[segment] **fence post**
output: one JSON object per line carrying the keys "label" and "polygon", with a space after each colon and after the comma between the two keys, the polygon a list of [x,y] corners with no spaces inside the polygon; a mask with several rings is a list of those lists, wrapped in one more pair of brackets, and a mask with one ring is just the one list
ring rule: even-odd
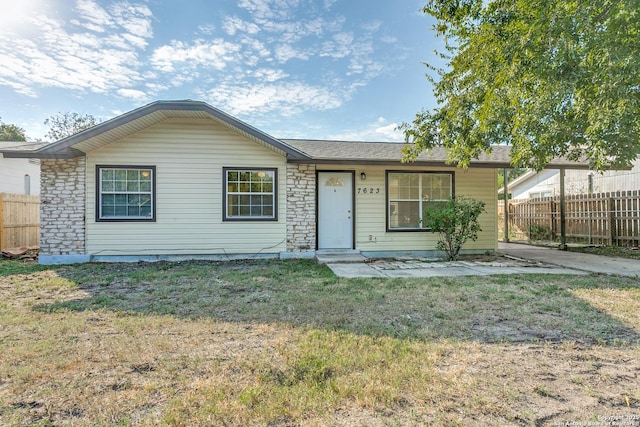
{"label": "fence post", "polygon": [[616,239],[616,229],[615,212],[615,208],[616,206],[614,197],[610,197],[609,200],[609,210],[610,232],[610,245],[613,246]]}
{"label": "fence post", "polygon": [[0,250],[1,252],[4,248],[5,250],[6,239],[4,227],[4,212],[3,195],[4,194],[0,193]]}
{"label": "fence post", "polygon": [[591,198],[593,193],[592,189],[593,185],[592,179],[593,175],[589,175],[590,188],[589,193],[586,199],[586,204],[585,204],[588,215],[588,243],[589,245],[593,244],[593,229],[592,231],[593,226],[592,221],[593,223],[593,218],[591,202]]}
{"label": "fence post", "polygon": [[640,211],[638,208],[638,196],[640,196],[637,189],[632,191],[631,195],[632,199],[631,202],[631,206],[633,218],[631,221],[631,225],[633,230],[630,243],[630,246],[636,246],[640,245],[640,234],[638,231],[638,227],[640,227]]}
{"label": "fence post", "polygon": [[554,198],[550,197],[549,200],[550,214],[551,236],[554,242],[557,236],[557,225],[556,221],[557,209],[557,203]]}
{"label": "fence post", "polygon": [[503,170],[503,182],[504,204],[504,242],[509,244],[509,208],[508,185],[507,170],[505,167]]}
{"label": "fence post", "polygon": [[561,167],[560,172],[560,224],[561,242],[560,247],[563,251],[567,249],[566,240],[566,208],[565,197],[566,199],[565,190],[565,169]]}

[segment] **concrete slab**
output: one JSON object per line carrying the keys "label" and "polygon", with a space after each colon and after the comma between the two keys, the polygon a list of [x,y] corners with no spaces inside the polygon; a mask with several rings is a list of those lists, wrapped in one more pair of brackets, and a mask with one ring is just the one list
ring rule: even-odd
{"label": "concrete slab", "polygon": [[413,270],[403,269],[405,270],[399,269],[386,269],[379,272],[388,278],[401,278],[424,277],[434,277],[430,270]]}
{"label": "concrete slab", "polygon": [[523,245],[501,243],[499,247],[501,252],[511,258],[490,262],[458,261],[454,262],[429,262],[419,259],[371,260],[366,264],[367,258],[356,252],[317,254],[318,262],[327,264],[337,276],[350,278],[361,277],[399,278],[404,277],[422,278],[442,276],[448,277],[478,275],[483,276],[513,274],[551,274],[584,275],[592,273],[619,274],[640,278],[640,261],[561,251],[556,249]]}
{"label": "concrete slab", "polygon": [[350,253],[316,253],[316,259],[319,264],[340,263],[363,263],[368,259],[359,253],[348,252]]}
{"label": "concrete slab", "polygon": [[387,276],[378,271],[372,268],[368,265],[363,262],[361,263],[327,263],[326,265],[339,277],[351,278],[364,277],[378,277],[383,278]]}
{"label": "concrete slab", "polygon": [[521,244],[505,243],[499,242],[499,249],[500,252],[510,256],[528,260],[531,260],[562,267],[596,273],[619,275],[634,277],[640,277],[640,262],[635,260],[581,253],[577,252],[563,251],[556,248],[542,247]]}
{"label": "concrete slab", "polygon": [[432,277],[443,276],[447,277],[473,275],[478,274],[468,269],[461,267],[449,267],[447,268],[425,269],[411,269],[389,270],[385,270],[384,273],[387,277],[393,278],[404,277],[412,277],[416,278],[423,277]]}
{"label": "concrete slab", "polygon": [[481,265],[470,263],[463,265],[459,263],[433,263],[424,268],[401,268],[399,264],[393,263],[386,264],[384,269],[364,263],[330,263],[326,265],[339,277],[353,278],[358,277],[384,277],[389,278],[412,277],[416,278],[437,277],[482,276],[490,276],[508,274],[558,274],[581,275],[589,274],[589,272],[561,267],[546,266],[501,266]]}

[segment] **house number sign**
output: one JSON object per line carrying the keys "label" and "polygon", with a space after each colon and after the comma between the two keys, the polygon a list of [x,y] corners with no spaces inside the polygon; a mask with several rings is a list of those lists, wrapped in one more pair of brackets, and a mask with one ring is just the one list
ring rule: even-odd
{"label": "house number sign", "polygon": [[366,187],[358,187],[357,189],[357,193],[360,194],[376,194],[380,193],[380,188]]}

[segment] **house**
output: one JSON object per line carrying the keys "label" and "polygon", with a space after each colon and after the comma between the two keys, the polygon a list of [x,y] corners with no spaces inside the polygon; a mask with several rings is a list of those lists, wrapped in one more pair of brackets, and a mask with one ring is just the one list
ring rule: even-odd
{"label": "house", "polygon": [[[32,195],[38,195],[40,192],[40,160],[33,158],[6,158],[0,153],[0,193],[6,193]],[[6,150],[20,150],[43,146],[39,143],[0,141],[0,151]]]}
{"label": "house", "polygon": [[[632,168],[628,170],[608,170],[601,173],[587,170],[567,170],[565,174],[565,194],[570,195],[597,193],[605,193],[621,191],[640,191],[640,162],[637,160],[632,163]],[[529,171],[507,184],[512,199],[522,199],[557,196],[560,194],[560,172],[556,169],[546,169],[540,172]],[[500,188],[498,193],[503,195],[504,189]]]}
{"label": "house", "polygon": [[[434,202],[455,195],[468,195],[486,202],[486,212],[480,218],[482,229],[478,239],[465,245],[466,253],[493,251],[497,249],[497,168],[509,167],[509,147],[495,147],[490,155],[482,155],[467,171],[447,165],[445,151],[438,149],[422,153],[414,163],[402,163],[402,143],[282,140],[271,136],[203,102],[186,100],[154,102],[34,151],[4,153],[12,157],[36,157],[41,159],[42,187],[40,262],[45,264],[92,261],[124,261],[195,258],[222,259],[249,257],[310,257],[323,250],[357,251],[374,256],[434,251],[437,235],[424,229],[419,215]],[[559,160],[550,166],[583,167],[577,163]]]}

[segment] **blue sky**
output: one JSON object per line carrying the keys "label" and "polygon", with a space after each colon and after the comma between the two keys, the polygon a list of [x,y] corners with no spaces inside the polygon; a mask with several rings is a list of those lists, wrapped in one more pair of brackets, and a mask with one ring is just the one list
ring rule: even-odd
{"label": "blue sky", "polygon": [[424,3],[418,0],[136,0],[0,0],[0,119],[24,127],[29,138],[43,138],[47,130],[43,123],[49,116],[66,111],[94,115],[100,122],[156,100],[179,99],[202,100],[276,137],[384,141],[402,140],[402,135],[394,128],[402,122],[411,120],[420,109],[435,107],[430,85],[424,76],[427,69],[421,62],[435,62],[434,50],[442,45],[431,29],[433,21],[420,10]]}

